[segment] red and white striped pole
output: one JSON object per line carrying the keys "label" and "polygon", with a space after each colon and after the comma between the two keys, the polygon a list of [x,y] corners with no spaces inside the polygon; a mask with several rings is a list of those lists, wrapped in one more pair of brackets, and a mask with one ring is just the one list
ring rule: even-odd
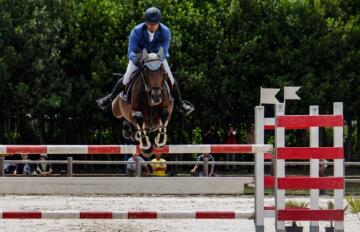
{"label": "red and white striped pole", "polygon": [[[139,146],[135,145],[0,145],[0,154],[5,154],[9,155],[26,153],[29,154],[38,154],[42,153],[53,154],[93,154],[91,155],[100,154],[135,154],[133,153],[141,154],[141,150]],[[198,145],[169,145],[159,148],[154,148],[152,154],[182,154],[205,153],[210,153],[214,154],[221,153],[247,153],[268,152],[272,152],[272,145],[262,144],[200,144]]]}
{"label": "red and white striped pole", "polygon": [[244,211],[0,211],[0,219],[252,219],[254,216],[254,212]]}

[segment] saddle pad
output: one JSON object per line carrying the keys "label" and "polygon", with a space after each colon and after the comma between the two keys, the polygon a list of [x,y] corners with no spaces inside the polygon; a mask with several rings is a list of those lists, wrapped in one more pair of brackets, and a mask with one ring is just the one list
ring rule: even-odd
{"label": "saddle pad", "polygon": [[[129,105],[130,104],[131,96],[131,89],[133,85],[134,84],[136,79],[139,78],[140,75],[137,75],[141,73],[137,71],[135,71],[132,75],[132,76],[129,83],[126,87],[124,92],[126,92],[126,94],[125,94],[122,92],[120,93],[120,97],[123,101],[127,101]],[[167,92],[169,96],[169,101],[171,102],[175,101],[174,100],[172,92],[171,83],[169,79],[167,79],[164,84],[166,88]]]}

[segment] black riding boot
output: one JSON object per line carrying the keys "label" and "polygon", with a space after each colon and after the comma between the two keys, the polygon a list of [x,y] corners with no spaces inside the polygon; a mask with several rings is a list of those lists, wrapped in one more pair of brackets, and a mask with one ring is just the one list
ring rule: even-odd
{"label": "black riding boot", "polygon": [[173,91],[174,99],[176,107],[180,113],[185,114],[183,115],[187,116],[194,111],[194,108],[190,102],[182,100],[180,90],[176,80],[175,79],[173,87]]}
{"label": "black riding boot", "polygon": [[107,108],[111,103],[114,98],[122,91],[125,89],[125,85],[123,85],[123,78],[120,78],[115,85],[111,93],[107,95],[106,96],[101,98],[96,101],[98,106],[103,110]]}

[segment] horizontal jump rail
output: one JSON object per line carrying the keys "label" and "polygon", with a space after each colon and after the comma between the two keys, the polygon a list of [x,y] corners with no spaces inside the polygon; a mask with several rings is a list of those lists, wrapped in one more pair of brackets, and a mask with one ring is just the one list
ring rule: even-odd
{"label": "horizontal jump rail", "polygon": [[[139,146],[135,145],[0,145],[0,154],[37,154],[41,153],[54,154],[135,154],[133,153],[141,154],[141,150]],[[161,148],[154,148],[152,154],[182,154],[205,153],[210,153],[214,154],[219,153],[243,153],[272,152],[272,145],[266,144],[236,144],[232,145],[222,144],[212,144],[210,145],[167,145]]]}
{"label": "horizontal jump rail", "polygon": [[278,210],[278,220],[287,221],[295,221],[293,220],[302,221],[343,221],[344,219],[344,211],[335,209],[333,210],[321,210],[301,209],[287,209],[283,210]]}
{"label": "horizontal jump rail", "polygon": [[244,211],[0,211],[0,219],[253,219],[254,215],[254,212]]}
{"label": "horizontal jump rail", "polygon": [[277,159],[297,160],[299,159],[303,160],[316,159],[343,159],[344,157],[344,151],[343,147],[278,147],[277,150]]}
{"label": "horizontal jump rail", "polygon": [[298,189],[326,189],[330,190],[339,189],[344,189],[345,183],[344,184],[345,181],[343,177],[318,177],[296,176],[287,176],[289,177],[284,177],[278,178],[278,189],[283,189],[287,190],[291,189],[295,190]]}
{"label": "horizontal jump rail", "polygon": [[312,127],[342,127],[343,125],[343,116],[341,115],[280,115],[282,116],[278,116],[276,124],[277,127],[283,127],[289,129],[306,129]]}

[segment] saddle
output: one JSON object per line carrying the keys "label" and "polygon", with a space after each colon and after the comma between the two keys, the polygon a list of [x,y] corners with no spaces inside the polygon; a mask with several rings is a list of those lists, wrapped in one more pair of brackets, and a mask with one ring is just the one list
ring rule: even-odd
{"label": "saddle", "polygon": [[127,101],[129,105],[130,104],[131,96],[131,88],[135,82],[135,81],[140,75],[139,76],[140,72],[141,71],[137,70],[131,74],[129,83],[126,85],[124,91],[123,90],[120,94],[120,98],[124,101]]}
{"label": "saddle", "polygon": [[[124,92],[123,90],[120,94],[120,98],[124,101],[125,101],[129,104],[130,104],[131,98],[131,91],[132,87],[134,84],[136,79],[139,78],[140,78],[141,71],[139,70],[137,70],[131,74],[130,80],[128,84],[125,87]],[[165,82],[165,86],[168,94],[169,96],[169,101],[172,102],[173,102],[174,98],[173,97],[172,88],[169,86],[172,86],[170,81],[168,78]]]}

